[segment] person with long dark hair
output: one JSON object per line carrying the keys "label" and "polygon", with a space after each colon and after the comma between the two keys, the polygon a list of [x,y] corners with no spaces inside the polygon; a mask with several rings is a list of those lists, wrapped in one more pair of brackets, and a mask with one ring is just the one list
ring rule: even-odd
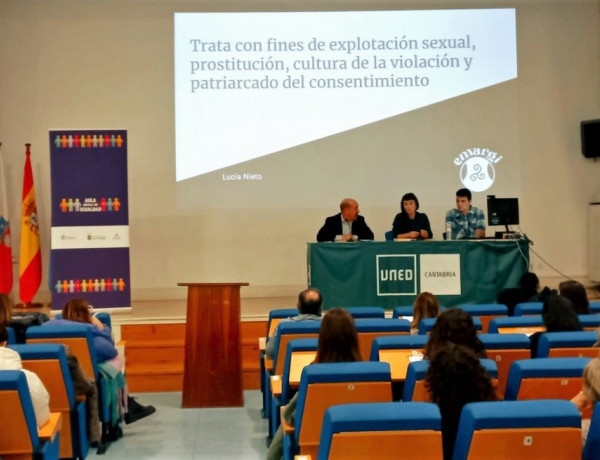
{"label": "person with long dark hair", "polygon": [[430,338],[425,348],[425,358],[432,359],[439,350],[443,350],[450,343],[464,346],[472,350],[478,358],[486,358],[487,354],[483,344],[477,336],[477,331],[470,314],[459,308],[452,308],[447,310],[439,316],[430,334]]}
{"label": "person with long dark hair", "polygon": [[[582,331],[583,329],[576,312],[571,301],[565,297],[558,295],[552,295],[545,299],[542,311],[542,318],[547,332],[555,332]],[[545,332],[536,332],[530,336],[531,358],[537,357],[537,350],[540,336]]]}
{"label": "person with long dark hair", "polygon": [[442,431],[443,453],[444,460],[451,460],[461,413],[463,406],[469,402],[490,401],[498,400],[489,374],[481,364],[478,357],[470,347],[449,342],[437,350],[431,359],[425,380],[425,385],[429,392],[432,401],[439,406],[442,419]]}
{"label": "person with long dark hair", "polygon": [[[362,360],[359,348],[358,337],[354,320],[347,310],[340,308],[333,308],[323,316],[319,332],[317,351],[314,363],[353,362]],[[280,425],[267,451],[267,460],[280,460],[283,456],[283,429]],[[297,396],[297,392],[285,408],[283,416],[287,423],[294,426]]]}
{"label": "person with long dark hair", "polygon": [[437,318],[441,312],[441,308],[437,297],[431,293],[427,292],[422,292],[416,297],[413,307],[413,318],[410,324],[411,329],[410,334],[414,335],[418,334],[419,326],[422,319],[429,318]]}

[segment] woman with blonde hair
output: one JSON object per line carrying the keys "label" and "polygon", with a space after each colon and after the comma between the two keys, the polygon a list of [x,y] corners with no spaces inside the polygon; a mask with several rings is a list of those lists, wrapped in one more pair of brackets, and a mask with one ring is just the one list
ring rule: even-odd
{"label": "woman with blonde hair", "polygon": [[[600,358],[594,358],[588,363],[584,369],[582,376],[583,383],[582,390],[571,400],[578,408],[581,411],[593,409],[595,403],[600,402]],[[590,419],[582,419],[582,428],[581,432],[582,436],[582,444],[585,445],[590,427]]]}
{"label": "woman with blonde hair", "polygon": [[438,299],[432,293],[426,292],[422,292],[415,300],[413,307],[413,318],[410,324],[411,329],[410,331],[411,335],[417,335],[419,330],[419,326],[422,319],[429,318],[437,318],[441,313],[441,308]]}

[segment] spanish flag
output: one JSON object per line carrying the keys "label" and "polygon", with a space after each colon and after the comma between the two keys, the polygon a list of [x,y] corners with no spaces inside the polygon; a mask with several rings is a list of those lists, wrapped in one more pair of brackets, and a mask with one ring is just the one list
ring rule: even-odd
{"label": "spanish flag", "polygon": [[20,297],[24,304],[30,303],[37,291],[41,283],[41,255],[39,233],[39,228],[31,163],[30,158],[30,144],[26,144],[26,158],[24,172],[24,176],[22,197],[21,220],[20,257]]}
{"label": "spanish flag", "polygon": [[13,276],[12,251],[10,241],[10,229],[8,213],[8,204],[6,188],[6,182],[4,172],[3,158],[0,152],[0,293],[5,294],[10,294],[13,286]]}

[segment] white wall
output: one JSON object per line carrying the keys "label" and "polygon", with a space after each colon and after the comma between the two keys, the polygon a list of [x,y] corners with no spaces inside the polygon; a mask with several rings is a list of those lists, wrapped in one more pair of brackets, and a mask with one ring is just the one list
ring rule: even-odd
{"label": "white wall", "polygon": [[[185,290],[175,286],[180,281],[247,281],[252,285],[241,292],[246,297],[293,297],[306,283],[306,241],[312,241],[325,216],[335,213],[341,194],[333,189],[320,207],[284,210],[252,209],[248,203],[232,203],[228,209],[177,209],[174,179],[173,26],[174,11],[220,11],[254,10],[309,10],[474,7],[516,7],[519,69],[516,118],[521,154],[521,227],[534,242],[533,249],[567,276],[588,277],[587,203],[600,200],[600,164],[583,158],[580,146],[579,121],[600,117],[600,0],[532,0],[513,3],[485,1],[341,1],[303,2],[263,1],[107,0],[1,0],[0,5],[0,137],[7,172],[12,221],[13,255],[18,256],[20,198],[25,142],[31,142],[34,175],[41,225],[44,277],[39,300],[49,300],[47,285],[49,252],[50,202],[48,129],[128,129],[132,303],[185,298]],[[362,212],[380,239],[391,224],[402,191],[390,183],[390,197],[380,203],[361,203]],[[439,236],[445,208],[437,207],[426,210]],[[383,140],[394,137],[394,125],[384,123],[374,128]],[[554,276],[554,272],[534,256],[534,270],[542,276]],[[365,131],[356,131],[357,145],[366,147]],[[336,148],[335,136],[325,142]],[[449,195],[448,209],[454,198]]]}

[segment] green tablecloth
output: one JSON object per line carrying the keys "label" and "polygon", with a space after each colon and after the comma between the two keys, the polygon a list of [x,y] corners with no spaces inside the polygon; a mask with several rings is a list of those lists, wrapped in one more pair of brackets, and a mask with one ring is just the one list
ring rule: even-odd
{"label": "green tablecloth", "polygon": [[419,292],[428,291],[438,296],[441,304],[447,307],[477,303],[495,303],[498,292],[504,288],[517,286],[521,275],[529,269],[529,240],[460,240],[454,241],[363,242],[347,243],[308,243],[308,285],[320,289],[323,295],[325,309],[340,306],[358,306],[375,305],[387,308],[403,305],[411,305]]}

